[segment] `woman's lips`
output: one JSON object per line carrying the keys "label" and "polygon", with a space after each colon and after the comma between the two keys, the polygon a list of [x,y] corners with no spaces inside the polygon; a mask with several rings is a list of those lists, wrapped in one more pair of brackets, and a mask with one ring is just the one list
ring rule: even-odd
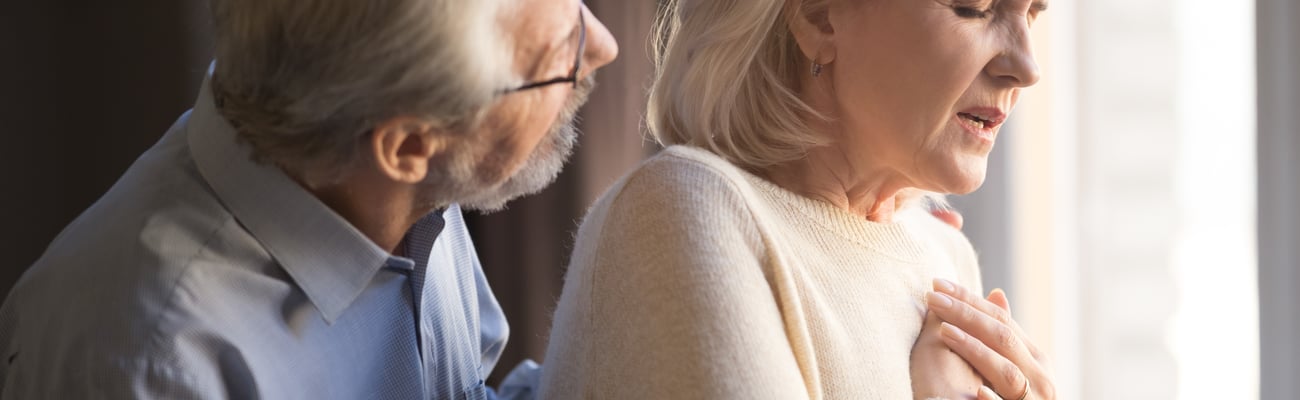
{"label": "woman's lips", "polygon": [[981,139],[988,141],[992,141],[996,135],[997,128],[1005,121],[1006,115],[997,108],[987,107],[981,107],[968,109],[958,112],[955,116],[957,122],[969,133]]}

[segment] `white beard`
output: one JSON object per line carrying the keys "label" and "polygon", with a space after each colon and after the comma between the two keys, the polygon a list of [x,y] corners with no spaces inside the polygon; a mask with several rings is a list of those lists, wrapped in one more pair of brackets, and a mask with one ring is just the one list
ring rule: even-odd
{"label": "white beard", "polygon": [[458,160],[452,159],[439,170],[431,170],[426,182],[424,192],[430,196],[424,203],[440,208],[450,203],[459,203],[462,208],[488,212],[500,211],[511,200],[539,192],[554,182],[576,146],[579,133],[576,126],[577,112],[594,87],[594,76],[589,76],[580,83],[546,135],[530,154],[528,158],[516,172],[501,183],[484,188],[473,171],[481,170],[482,160]]}

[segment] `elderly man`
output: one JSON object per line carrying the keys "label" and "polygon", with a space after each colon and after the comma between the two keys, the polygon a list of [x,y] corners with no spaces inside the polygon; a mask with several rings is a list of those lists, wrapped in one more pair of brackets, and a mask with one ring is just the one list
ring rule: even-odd
{"label": "elderly man", "polygon": [[458,205],[492,211],[508,200],[543,188],[557,175],[575,140],[572,118],[591,86],[590,74],[612,60],[618,51],[611,35],[578,0],[400,0],[380,1],[268,0],[213,0],[217,59],[195,105],[104,196],[63,231],[14,288],[0,311],[0,384],[4,398],[446,398],[494,398],[484,382],[504,347],[509,329],[481,271]]}

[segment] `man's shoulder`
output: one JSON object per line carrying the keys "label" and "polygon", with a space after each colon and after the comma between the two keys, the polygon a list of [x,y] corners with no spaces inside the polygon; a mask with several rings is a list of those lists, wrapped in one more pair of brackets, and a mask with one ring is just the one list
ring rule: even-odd
{"label": "man's shoulder", "polygon": [[272,259],[211,193],[181,147],[168,135],[140,158],[106,194],[62,231],[11,290],[0,312],[0,347],[9,352],[40,352],[61,363],[52,355],[81,353],[80,359],[136,363],[162,352],[159,339],[202,325],[203,315],[194,302],[180,303],[195,284],[195,273],[210,275],[213,269],[265,271]]}
{"label": "man's shoulder", "polygon": [[[41,291],[64,292],[81,284],[92,284],[100,295],[127,285],[129,290],[150,290],[138,285],[151,280],[174,280],[174,275],[203,257],[219,256],[225,253],[247,253],[248,247],[259,248],[205,183],[194,164],[183,139],[183,130],[170,132],[141,156],[106,193],[59,233],[14,289],[17,293],[30,286],[42,286]],[[75,297],[84,293],[63,293]]]}
{"label": "man's shoulder", "polygon": [[[10,383],[22,383],[21,393],[93,393],[102,391],[101,395],[130,397],[139,395],[142,388],[163,398],[195,396],[196,379],[210,376],[216,362],[194,364],[205,358],[194,355],[228,342],[222,334],[222,302],[241,300],[232,280],[274,265],[249,236],[241,234],[234,218],[192,215],[172,210],[145,216],[135,229],[94,229],[65,236],[64,241],[80,240],[82,236],[103,235],[103,240],[90,245],[70,242],[51,246],[51,252],[38,261],[11,291],[0,312],[0,362],[8,360],[9,365],[0,366],[0,379],[19,372]],[[68,382],[82,387],[59,389]]]}

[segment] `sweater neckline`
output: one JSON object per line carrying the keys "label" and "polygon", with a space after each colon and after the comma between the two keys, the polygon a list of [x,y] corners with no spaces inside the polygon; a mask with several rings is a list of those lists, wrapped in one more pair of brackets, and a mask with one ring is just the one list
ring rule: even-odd
{"label": "sweater neckline", "polygon": [[781,213],[802,215],[810,222],[833,234],[884,255],[906,263],[925,264],[929,250],[918,229],[917,218],[925,215],[923,210],[914,206],[898,210],[895,221],[888,223],[874,222],[839,208],[827,202],[803,196],[782,187],[734,164],[709,150],[687,145],[677,145],[666,148],[665,153],[699,162],[736,173],[752,187],[760,191],[773,201],[768,202]]}
{"label": "sweater neckline", "polygon": [[863,217],[855,215],[830,203],[793,192],[751,172],[736,167],[751,184],[776,201],[772,203],[784,213],[797,213],[807,217],[807,220],[834,234],[888,256],[910,263],[922,263],[927,252],[923,242],[915,230],[912,221],[921,210],[916,205],[896,211],[894,222],[884,223],[871,221]]}

